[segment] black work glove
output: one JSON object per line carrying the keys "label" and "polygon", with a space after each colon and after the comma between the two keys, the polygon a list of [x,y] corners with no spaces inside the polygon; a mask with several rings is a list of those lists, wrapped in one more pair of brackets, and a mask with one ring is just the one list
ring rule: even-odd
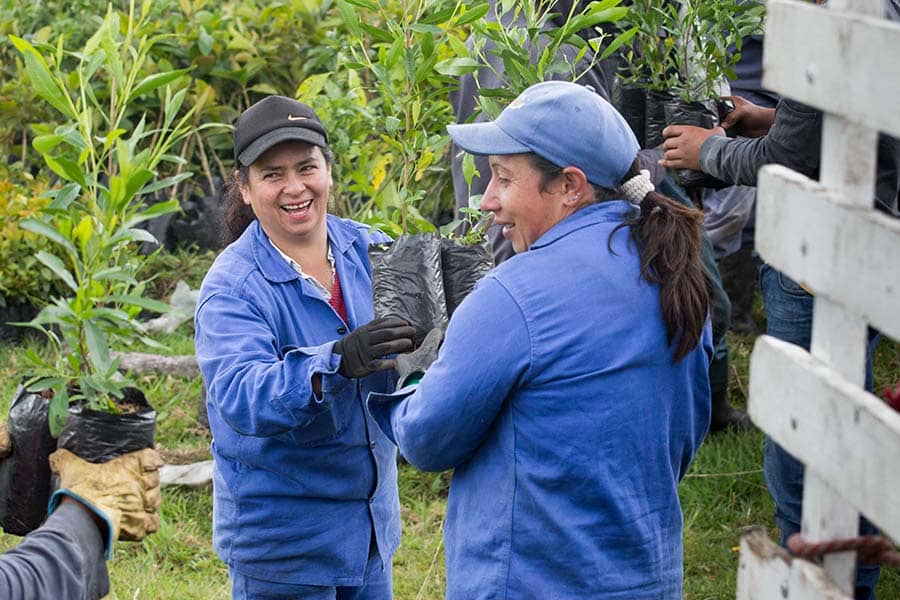
{"label": "black work glove", "polygon": [[390,316],[372,320],[368,323],[359,327],[336,342],[332,352],[342,355],[338,372],[349,378],[360,378],[380,370],[384,370],[394,366],[394,360],[379,358],[383,356],[408,351],[413,348],[413,338],[415,334],[415,328],[399,317]]}
{"label": "black work glove", "polygon": [[411,383],[416,383],[436,359],[444,337],[444,328],[437,327],[430,330],[419,348],[412,352],[398,355],[396,359],[396,369],[400,375],[397,390]]}

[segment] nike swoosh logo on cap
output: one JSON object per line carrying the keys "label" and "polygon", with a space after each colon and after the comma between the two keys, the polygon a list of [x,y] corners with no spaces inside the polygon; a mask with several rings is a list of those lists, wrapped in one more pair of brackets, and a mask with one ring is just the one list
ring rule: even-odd
{"label": "nike swoosh logo on cap", "polygon": [[295,121],[306,120],[310,117],[302,116],[297,116],[290,114],[286,118],[290,121]]}

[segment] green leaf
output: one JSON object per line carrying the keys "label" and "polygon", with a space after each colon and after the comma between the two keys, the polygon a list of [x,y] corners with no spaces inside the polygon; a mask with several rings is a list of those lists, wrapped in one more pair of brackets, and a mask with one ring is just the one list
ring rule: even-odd
{"label": "green leaf", "polygon": [[51,210],[66,210],[77,197],[81,190],[81,187],[75,183],[70,183],[55,191],[53,202],[47,208]]}
{"label": "green leaf", "polygon": [[77,163],[67,158],[61,157],[51,157],[45,154],[44,159],[48,166],[58,175],[68,181],[74,182],[78,184],[83,188],[87,188],[88,186],[83,173]]}
{"label": "green leaf", "polygon": [[148,194],[159,190],[168,188],[193,177],[193,172],[184,172],[177,175],[156,181],[139,190],[141,194]]}
{"label": "green leaf", "polygon": [[47,154],[57,147],[65,138],[65,136],[57,134],[49,134],[47,135],[41,135],[34,138],[32,144],[35,149],[42,154]]}
{"label": "green leaf", "polygon": [[145,168],[140,168],[129,176],[125,186],[123,199],[126,203],[130,203],[135,196],[154,175],[153,171]]}
{"label": "green leaf", "polygon": [[93,275],[93,281],[117,281],[133,285],[137,285],[137,281],[130,271],[126,270],[122,267],[116,266],[99,271]]}
{"label": "green leaf", "polygon": [[46,223],[36,219],[29,218],[21,221],[20,226],[25,229],[46,237],[60,245],[67,251],[73,255],[77,255],[77,251],[73,243],[59,231]]}
{"label": "green leaf", "polygon": [[127,305],[137,306],[141,308],[159,313],[164,313],[171,312],[172,306],[167,303],[152,299],[133,295],[110,295],[107,300],[114,302]]}
{"label": "green leaf", "polygon": [[68,414],[69,402],[68,393],[65,385],[60,385],[55,388],[55,393],[49,404],[48,417],[48,423],[51,436],[55,438],[59,436],[66,422]]}
{"label": "green leaf", "polygon": [[85,339],[88,349],[88,359],[97,371],[104,372],[108,370],[111,361],[106,336],[102,329],[95,323],[91,320],[85,320],[84,325]]}
{"label": "green leaf", "polygon": [[491,6],[487,3],[483,3],[475,6],[468,7],[462,16],[458,20],[456,24],[460,26],[469,24],[482,18],[489,12]]}
{"label": "green leaf", "polygon": [[270,84],[266,83],[259,83],[254,85],[249,88],[250,91],[257,92],[261,94],[274,95],[278,95],[280,92],[276,87]]}
{"label": "green leaf", "polygon": [[73,277],[60,258],[44,251],[39,251],[36,256],[38,260],[49,268],[74,292],[78,292],[78,286]]}
{"label": "green leaf", "polygon": [[453,58],[442,60],[435,65],[434,70],[442,75],[455,76],[460,76],[475,72],[482,66],[481,62],[475,59],[465,57],[463,58]]}
{"label": "green leaf", "polygon": [[160,243],[156,237],[148,231],[143,229],[125,226],[119,229],[110,240],[110,246],[124,242],[145,242],[156,245]]}
{"label": "green leaf", "polygon": [[166,201],[155,203],[145,210],[131,217],[124,225],[126,227],[132,227],[142,222],[175,212],[180,211],[180,204],[176,199],[171,199]]}
{"label": "green leaf", "polygon": [[360,22],[353,7],[351,5],[347,0],[337,0],[337,6],[342,19],[345,25],[352,36],[359,37],[360,35]]}
{"label": "green leaf", "polygon": [[617,36],[615,38],[604,50],[599,59],[602,60],[609,57],[621,47],[627,44],[630,44],[632,40],[638,31],[636,27],[634,27],[623,32]]}
{"label": "green leaf", "polygon": [[127,102],[131,103],[134,99],[139,97],[161,87],[177,79],[193,69],[188,68],[166,72],[153,74],[146,77],[135,87],[129,95]]}
{"label": "green leaf", "polygon": [[23,56],[26,66],[26,70],[37,94],[43,98],[64,115],[72,119],[77,118],[72,107],[66,91],[52,74],[45,60],[29,42],[14,35],[8,35],[10,40]]}

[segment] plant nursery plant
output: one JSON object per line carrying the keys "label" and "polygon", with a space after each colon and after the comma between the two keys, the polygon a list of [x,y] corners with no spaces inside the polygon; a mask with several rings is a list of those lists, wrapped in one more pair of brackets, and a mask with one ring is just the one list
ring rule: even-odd
{"label": "plant nursery plant", "polygon": [[[41,496],[17,495],[19,485],[49,486],[49,474],[34,465],[46,465],[46,457],[21,455],[27,449],[40,453],[53,449],[48,437],[86,459],[97,462],[153,444],[155,413],[128,376],[121,375],[111,349],[138,341],[157,347],[137,319],[140,311],[166,312],[169,305],[144,296],[145,282],[139,278],[144,258],[139,252],[139,244],[156,240],[139,226],[142,222],[178,209],[175,199],[146,206],[140,196],[161,191],[191,175],[177,172],[181,159],[169,153],[174,144],[191,132],[189,111],[179,117],[187,89],[185,70],[145,71],[148,53],[159,37],[134,36],[137,24],[133,1],[126,16],[110,7],[99,28],[78,52],[66,51],[61,37],[56,46],[35,46],[21,37],[9,36],[25,63],[29,79],[37,94],[61,115],[63,123],[55,127],[37,127],[33,145],[60,183],[51,190],[41,217],[21,220],[20,226],[53,242],[59,255],[40,250],[35,257],[63,283],[64,292],[51,300],[28,325],[44,333],[50,345],[46,353],[26,352],[34,370],[11,404],[9,427],[14,440],[12,460],[4,461],[0,473],[7,502],[0,502],[4,530],[26,530],[43,516],[43,506],[30,507],[30,519],[21,519],[8,503],[18,497],[35,499]],[[158,94],[160,109],[157,119],[129,117],[128,107],[135,100]],[[145,2],[139,18],[146,15],[149,3]]]}
{"label": "plant nursery plant", "polygon": [[[623,54],[625,66],[619,71],[620,85],[627,89],[639,89],[645,96],[644,139],[639,139],[644,147],[655,147],[662,142],[661,130],[668,124],[679,123],[713,127],[719,122],[717,102],[722,94],[727,92],[727,81],[735,77],[733,66],[739,60],[743,37],[762,31],[765,6],[755,0],[738,2],[728,0],[634,0],[625,19],[636,32],[630,49]],[[633,114],[640,103],[640,94],[625,99],[623,94],[620,109],[632,125],[642,117]]]}

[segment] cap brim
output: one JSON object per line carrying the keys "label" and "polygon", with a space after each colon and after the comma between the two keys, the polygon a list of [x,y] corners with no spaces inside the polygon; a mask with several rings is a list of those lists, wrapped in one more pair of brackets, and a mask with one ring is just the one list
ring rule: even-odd
{"label": "cap brim", "polygon": [[257,139],[251,144],[237,157],[240,163],[245,166],[250,166],[266,151],[277,144],[287,141],[299,141],[327,148],[326,138],[318,132],[300,127],[286,127],[272,131]]}
{"label": "cap brim", "polygon": [[532,151],[529,147],[517,141],[506,133],[494,122],[486,122],[482,123],[447,125],[448,133],[457,146],[472,154],[479,155],[503,155],[528,153]]}

